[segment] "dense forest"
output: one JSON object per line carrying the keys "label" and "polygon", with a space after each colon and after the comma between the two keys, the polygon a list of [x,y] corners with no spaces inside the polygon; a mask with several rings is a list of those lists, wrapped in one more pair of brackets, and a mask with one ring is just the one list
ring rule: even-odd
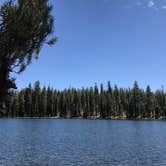
{"label": "dense forest", "polygon": [[36,81],[33,87],[31,84],[26,88],[19,91],[11,91],[7,101],[6,102],[6,113],[2,116],[9,117],[46,117],[69,118],[88,118],[97,119],[95,118],[104,119],[162,119],[166,118],[166,94],[163,89],[152,92],[150,86],[147,86],[146,90],[140,89],[136,80],[132,89],[117,88],[116,84],[113,88],[108,81],[107,89],[106,87],[105,89],[102,83],[99,88],[96,83],[94,87],[78,89],[72,88],[66,89],[62,91],[55,90],[51,87],[47,87],[40,88],[40,81]]}

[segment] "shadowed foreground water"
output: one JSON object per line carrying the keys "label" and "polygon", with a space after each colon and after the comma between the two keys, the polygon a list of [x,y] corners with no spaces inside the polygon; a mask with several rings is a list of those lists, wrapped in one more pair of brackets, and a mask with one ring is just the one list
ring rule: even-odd
{"label": "shadowed foreground water", "polygon": [[65,120],[43,119],[0,119],[0,166],[61,166],[65,165],[82,166],[102,166],[106,165],[111,166],[159,166],[166,165],[166,121],[121,121],[99,120]]}

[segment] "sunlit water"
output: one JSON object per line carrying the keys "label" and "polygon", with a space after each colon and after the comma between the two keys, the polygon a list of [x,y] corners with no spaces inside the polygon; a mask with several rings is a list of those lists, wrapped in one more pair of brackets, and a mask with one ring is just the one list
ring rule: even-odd
{"label": "sunlit water", "polygon": [[99,120],[73,120],[35,119],[0,119],[0,166],[64,166],[68,165],[79,166],[102,166],[106,165],[111,166],[161,166],[166,165],[166,121],[121,121]]}

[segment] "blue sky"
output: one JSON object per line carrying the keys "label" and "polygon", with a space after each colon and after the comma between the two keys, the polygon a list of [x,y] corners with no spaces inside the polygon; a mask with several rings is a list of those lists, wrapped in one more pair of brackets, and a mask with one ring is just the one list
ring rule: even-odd
{"label": "blue sky", "polygon": [[44,46],[39,60],[34,60],[32,64],[21,75],[17,75],[17,83],[19,88],[23,88],[29,84],[29,82],[33,83],[37,80],[40,80],[42,86],[51,84],[54,88],[61,89],[72,87],[80,88],[83,87],[89,87],[94,85],[94,83],[100,84],[102,82],[105,86],[109,79],[112,85],[116,84],[123,87],[132,87],[134,81],[137,80],[141,88],[145,88],[148,83],[151,87],[154,90],[162,86],[166,86],[166,1],[164,0],[112,0],[50,0],[54,6],[53,13],[56,19],[55,26],[55,34],[58,38],[58,42],[53,47]]}

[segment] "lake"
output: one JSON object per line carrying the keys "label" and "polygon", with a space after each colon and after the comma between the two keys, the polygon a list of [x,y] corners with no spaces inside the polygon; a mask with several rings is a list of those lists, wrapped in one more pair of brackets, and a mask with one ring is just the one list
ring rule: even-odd
{"label": "lake", "polygon": [[43,119],[0,119],[0,165],[5,166],[79,166],[144,166],[159,166],[166,165],[166,121],[140,121],[92,120],[83,120]]}

